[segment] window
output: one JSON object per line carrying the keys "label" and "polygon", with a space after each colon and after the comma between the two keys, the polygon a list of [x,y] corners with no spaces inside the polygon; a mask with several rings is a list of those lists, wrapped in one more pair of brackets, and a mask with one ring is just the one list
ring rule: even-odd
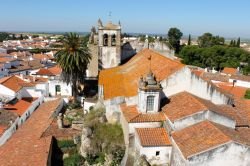
{"label": "window", "polygon": [[154,96],[148,96],[147,99],[147,105],[146,110],[149,111],[153,111],[154,109]]}
{"label": "window", "polygon": [[159,156],[160,155],[160,151],[156,151],[156,156]]}
{"label": "window", "polygon": [[111,45],[114,46],[116,45],[116,36],[117,35],[113,34],[111,40]]}
{"label": "window", "polygon": [[108,36],[109,35],[105,34],[103,36],[103,44],[104,46],[108,46]]}

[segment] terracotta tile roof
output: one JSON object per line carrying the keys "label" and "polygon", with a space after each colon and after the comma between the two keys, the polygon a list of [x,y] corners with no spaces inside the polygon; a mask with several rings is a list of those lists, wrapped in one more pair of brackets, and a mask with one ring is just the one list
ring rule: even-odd
{"label": "terracotta tile roof", "polygon": [[233,74],[237,74],[238,71],[236,70],[238,69],[226,67],[222,70],[222,73],[233,75]]}
{"label": "terracotta tile roof", "polygon": [[55,66],[50,68],[48,68],[50,72],[54,74],[55,75],[60,75],[62,71],[61,67],[58,65]]}
{"label": "terracotta tile roof", "polygon": [[229,105],[216,105],[212,103],[212,102],[208,100],[202,99],[187,92],[182,92],[169,97],[170,98],[170,102],[163,107],[162,110],[169,119],[173,122],[176,120],[189,116],[193,114],[207,110],[217,113],[221,115],[232,119],[236,121],[236,125],[250,125],[250,122],[245,118],[244,114],[240,113],[237,109]]}
{"label": "terracotta tile roof", "polygon": [[61,69],[57,64],[56,66],[46,69],[44,68],[40,69],[37,73],[36,71],[36,75],[42,75],[51,76],[55,76],[60,75],[62,70]]}
{"label": "terracotta tile roof", "polygon": [[29,66],[25,66],[19,65],[21,66],[16,66],[9,69],[9,72],[12,73],[19,72],[20,71],[24,71],[29,70],[32,68]]}
{"label": "terracotta tile roof", "polygon": [[27,80],[28,80],[33,83],[47,82],[48,82],[48,78],[38,77],[33,76],[29,75],[27,75],[23,77]]}
{"label": "terracotta tile roof", "polygon": [[8,58],[1,58],[0,56],[0,63],[3,62],[1,63],[6,62],[10,62],[15,60],[16,59]]}
{"label": "terracotta tile roof", "polygon": [[224,90],[228,93],[232,94],[234,97],[235,99],[235,97],[239,98],[243,98],[245,94],[247,89],[250,89],[248,88],[237,86],[233,86],[232,83],[214,83],[216,86]]}
{"label": "terracotta tile roof", "polygon": [[192,70],[193,73],[199,77],[203,75],[202,74],[205,72],[202,70]]}
{"label": "terracotta tile roof", "polygon": [[250,76],[240,75],[232,75],[230,78],[232,79],[244,81],[250,82]]}
{"label": "terracotta tile roof", "polygon": [[54,74],[47,69],[43,68],[36,72],[36,75],[43,75],[50,76],[54,76]]}
{"label": "terracotta tile roof", "polygon": [[140,142],[141,146],[145,147],[158,146],[171,146],[171,143],[168,135],[165,128],[136,128],[136,131],[139,137]]}
{"label": "terracotta tile roof", "polygon": [[248,121],[249,123],[250,121],[250,100],[248,99],[249,100],[245,99],[237,99],[237,97],[234,101],[234,105],[235,105],[237,110],[243,115],[245,116],[245,117]]}
{"label": "terracotta tile roof", "polygon": [[4,109],[17,114],[20,116],[22,116],[24,112],[26,112],[28,108],[32,105],[32,101],[33,103],[36,99],[37,101],[37,98],[23,98],[19,100],[16,103],[12,104],[6,104],[4,107]]}
{"label": "terracotta tile roof", "polygon": [[215,148],[223,144],[227,143],[231,141],[231,139],[220,130],[212,123],[208,121],[204,121],[194,125],[172,133],[172,136],[174,140],[184,157],[187,158],[199,153]]}
{"label": "terracotta tile roof", "polygon": [[6,87],[14,91],[14,92],[18,92],[22,87],[28,87],[26,86],[31,87],[35,85],[30,83],[29,83],[23,80],[15,75],[9,77],[5,77],[1,79],[0,80],[0,84],[1,84]]}
{"label": "terracotta tile roof", "polygon": [[1,136],[8,127],[9,126],[0,125],[0,138]]}
{"label": "terracotta tile roof", "polygon": [[166,120],[166,119],[163,113],[159,112],[160,113],[144,114],[140,113],[137,109],[137,106],[135,105],[128,106],[125,104],[121,104],[120,107],[123,114],[128,123],[135,123],[152,122],[161,122]]}
{"label": "terracotta tile roof", "polygon": [[99,75],[99,85],[103,85],[104,91],[104,99],[110,99],[115,97],[122,96],[129,97],[137,95],[138,86],[138,82],[139,78],[143,75],[144,77],[148,73],[150,64],[149,57],[151,57],[151,68],[153,73],[154,73],[157,80],[160,81],[168,77],[172,74],[176,72],[185,66],[178,62],[170,59],[158,53],[148,49],[144,49],[136,54],[136,55],[125,64],[120,66],[101,71]]}
{"label": "terracotta tile roof", "polygon": [[35,59],[44,60],[48,60],[53,59],[50,55],[44,54],[33,54],[33,58]]}
{"label": "terracotta tile roof", "polygon": [[32,61],[29,60],[27,61],[20,61],[20,64],[24,66],[28,66],[32,69],[37,69],[45,67],[43,66],[45,65],[41,64],[39,60],[30,60]]}
{"label": "terracotta tile roof", "polygon": [[163,107],[162,110],[169,119],[173,122],[176,120],[180,119],[193,114],[197,113],[201,111],[207,110],[207,107],[196,99],[194,96],[187,92],[180,92],[182,93],[178,93],[172,96],[170,96],[170,102]]}
{"label": "terracotta tile roof", "polygon": [[200,76],[205,80],[210,81],[214,80],[215,81],[228,82],[230,77],[227,75],[223,75],[219,73],[215,73],[205,72]]}
{"label": "terracotta tile roof", "polygon": [[49,156],[51,144],[52,137],[41,137],[42,135],[54,119],[50,118],[50,117],[55,110],[60,104],[63,101],[60,99],[56,99],[58,100],[49,101],[42,104],[32,115],[12,136],[4,145],[0,147],[0,166],[15,166],[24,165],[39,166],[43,166],[47,165],[48,158]]}

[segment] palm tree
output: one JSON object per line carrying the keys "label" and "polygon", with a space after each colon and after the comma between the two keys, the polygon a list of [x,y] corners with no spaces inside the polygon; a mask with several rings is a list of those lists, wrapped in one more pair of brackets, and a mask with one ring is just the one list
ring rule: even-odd
{"label": "palm tree", "polygon": [[85,75],[86,77],[86,70],[89,63],[91,59],[91,56],[88,49],[86,42],[83,42],[82,38],[77,34],[75,33],[66,33],[61,39],[61,40],[63,44],[63,48],[55,54],[55,57],[56,61],[62,69],[62,73],[61,77],[63,81],[64,81],[68,84],[71,83],[72,85],[72,90],[74,102],[76,102],[77,95],[78,93],[78,87],[80,82],[81,84],[84,80]]}

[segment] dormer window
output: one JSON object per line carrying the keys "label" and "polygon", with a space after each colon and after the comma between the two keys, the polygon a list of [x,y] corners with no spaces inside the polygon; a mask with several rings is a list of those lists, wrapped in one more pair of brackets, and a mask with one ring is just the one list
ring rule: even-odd
{"label": "dormer window", "polygon": [[149,111],[154,111],[154,96],[148,96],[147,99],[147,105],[146,109],[147,113]]}

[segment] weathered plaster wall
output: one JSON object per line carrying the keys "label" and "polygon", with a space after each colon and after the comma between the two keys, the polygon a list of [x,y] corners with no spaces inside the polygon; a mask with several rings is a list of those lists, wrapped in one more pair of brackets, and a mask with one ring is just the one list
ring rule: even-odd
{"label": "weathered plaster wall", "polygon": [[205,120],[206,118],[207,111],[204,111],[197,113],[190,116],[185,117],[181,119],[179,119],[173,122],[174,123],[170,126],[173,126],[172,130],[176,131],[195,124]]}
{"label": "weathered plaster wall", "polygon": [[[141,146],[139,138],[137,132],[135,135],[135,145],[136,151],[138,151],[140,156],[145,155],[148,162],[152,165],[156,164],[157,165],[166,165],[170,163],[170,160],[172,148],[171,146],[161,146],[149,147],[145,147]],[[156,153],[157,151],[161,153],[157,156],[156,157]]]}
{"label": "weathered plaster wall", "polygon": [[174,121],[175,122],[171,122],[171,121],[167,119],[167,124],[169,124],[174,131],[180,130],[182,129],[198,123],[205,120],[209,120],[216,123],[232,128],[235,128],[236,122],[236,121],[232,119],[216,113],[211,111],[205,110],[200,112],[199,112],[195,114],[190,115]]}
{"label": "weathered plaster wall", "polygon": [[194,166],[223,166],[221,165],[230,166],[246,166],[250,165],[250,148],[237,143],[232,142],[227,144],[226,144],[210,151],[203,153],[199,155],[194,156],[190,158],[189,159],[188,165]]}
{"label": "weathered plaster wall", "polygon": [[210,111],[207,112],[207,118],[205,118],[213,122],[226,126],[231,128],[235,128],[236,124],[236,121],[228,117],[220,115],[217,113]]}
{"label": "weathered plaster wall", "polygon": [[147,113],[147,97],[150,96],[154,96],[154,107],[153,111],[151,111],[149,112],[155,113],[159,111],[160,107],[160,93],[158,92],[147,92],[139,90],[138,93],[138,108],[139,108],[138,110],[143,113]]}
{"label": "weathered plaster wall", "polygon": [[15,92],[8,88],[0,84],[0,90],[1,88],[0,94],[0,98],[5,99],[11,100],[11,99],[15,98],[16,95]]}
{"label": "weathered plaster wall", "polygon": [[171,138],[172,147],[172,151],[170,163],[171,166],[186,166],[188,165],[186,160],[182,154],[180,150],[173,139]]}
{"label": "weathered plaster wall", "polygon": [[134,134],[135,132],[135,128],[157,128],[162,126],[162,122],[147,122],[145,123],[129,123],[129,134]]}
{"label": "weathered plaster wall", "polygon": [[109,47],[108,46],[100,48],[101,55],[100,59],[101,57],[101,60],[103,68],[109,68],[117,66],[120,64],[120,59],[118,59],[116,55],[117,55],[116,52],[116,47]]}
{"label": "weathered plaster wall", "polygon": [[189,68],[188,67],[184,67],[179,71],[173,74],[169,77],[161,82],[162,87],[164,92],[166,96],[170,96],[183,91],[186,91],[199,97],[204,99],[211,100],[213,103],[218,104],[226,104],[230,103],[230,101],[229,97],[223,94],[206,81],[203,80],[191,72]]}
{"label": "weathered plaster wall", "polygon": [[4,144],[12,135],[17,129],[19,118],[18,116],[17,120],[16,118],[14,122],[13,121],[10,127],[4,131],[4,132],[0,137],[0,146]]}

